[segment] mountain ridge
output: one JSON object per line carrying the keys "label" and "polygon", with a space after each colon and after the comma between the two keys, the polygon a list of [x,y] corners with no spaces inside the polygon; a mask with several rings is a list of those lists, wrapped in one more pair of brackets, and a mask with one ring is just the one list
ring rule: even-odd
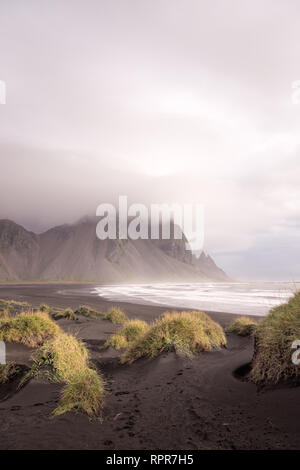
{"label": "mountain ridge", "polygon": [[161,239],[155,240],[133,240],[129,239],[123,240],[99,240],[96,235],[96,225],[99,220],[94,217],[84,217],[74,224],[65,224],[53,227],[40,234],[27,230],[22,226],[8,219],[0,219],[0,281],[44,281],[105,282],[103,283],[154,281],[223,281],[229,279],[223,270],[218,267],[210,256],[202,252],[198,259],[189,251],[185,250],[186,237],[179,240],[172,238],[165,240]]}

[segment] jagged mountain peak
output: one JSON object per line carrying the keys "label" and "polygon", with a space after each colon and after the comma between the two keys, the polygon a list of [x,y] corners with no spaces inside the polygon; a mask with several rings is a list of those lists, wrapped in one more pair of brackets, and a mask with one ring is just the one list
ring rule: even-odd
{"label": "jagged mountain peak", "polygon": [[96,235],[96,225],[100,218],[86,215],[73,224],[66,224],[54,227],[38,235],[7,219],[0,220],[0,280],[48,281],[52,280],[61,281],[126,282],[161,281],[223,280],[226,276],[224,272],[217,267],[209,255],[202,253],[197,260],[190,251],[185,250],[185,237],[181,240],[172,239],[144,240],[99,240]]}

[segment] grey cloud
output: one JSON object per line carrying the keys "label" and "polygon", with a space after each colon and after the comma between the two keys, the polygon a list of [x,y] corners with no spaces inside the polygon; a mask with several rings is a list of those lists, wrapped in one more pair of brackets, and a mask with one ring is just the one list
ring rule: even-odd
{"label": "grey cloud", "polygon": [[[30,228],[41,230],[55,224],[74,221],[85,213],[94,213],[96,206],[104,200],[115,202],[119,194],[127,194],[133,202],[203,202],[206,209],[206,249],[225,260],[223,265],[237,277],[244,276],[248,268],[254,278],[257,258],[257,275],[273,275],[271,259],[279,249],[290,254],[281,262],[286,276],[297,271],[297,263],[290,264],[298,255],[294,222],[299,216],[299,194],[300,107],[291,103],[291,83],[300,79],[300,5],[298,1],[264,0],[248,2],[216,0],[164,0],[157,2],[142,0],[56,0],[41,2],[37,0],[2,0],[0,7],[0,78],[7,83],[7,105],[0,105],[0,217],[12,218]],[[294,240],[286,249],[280,240]],[[237,258],[234,252],[247,253]]]}

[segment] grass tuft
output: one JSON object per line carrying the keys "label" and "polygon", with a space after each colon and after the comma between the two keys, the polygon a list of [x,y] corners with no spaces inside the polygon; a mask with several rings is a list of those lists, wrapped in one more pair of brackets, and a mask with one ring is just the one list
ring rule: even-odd
{"label": "grass tuft", "polygon": [[293,350],[291,348],[294,341],[300,339],[300,292],[298,292],[286,303],[271,309],[269,314],[262,320],[257,325],[254,336],[255,340],[255,348],[254,357],[252,363],[252,369],[249,376],[252,381],[256,383],[276,383],[282,380],[296,379],[300,380],[300,366],[293,364],[292,359]]}
{"label": "grass tuft", "polygon": [[8,308],[4,308],[4,309],[0,311],[0,320],[3,319],[8,319],[10,317],[10,313],[11,313],[9,309]]}
{"label": "grass tuft", "polygon": [[12,362],[4,365],[0,365],[0,384],[4,384],[11,381],[12,379],[20,373],[20,368],[14,363]]}
{"label": "grass tuft", "polygon": [[[99,416],[103,404],[104,388],[102,379],[94,369],[90,367],[87,349],[74,336],[64,333],[61,329],[48,315],[43,307],[44,312],[22,313],[14,317],[6,316],[0,318],[0,340],[21,343],[34,348],[40,347],[35,354],[33,365],[29,372],[23,377],[19,384],[20,389],[28,380],[43,371],[50,380],[65,383],[62,391],[61,400],[58,407],[53,411],[53,417],[74,409],[86,412],[90,416],[95,415]],[[17,368],[11,363],[0,368],[0,383],[4,383],[17,373]],[[70,309],[66,309],[63,313],[63,318],[75,318],[74,312]]]}
{"label": "grass tuft", "polygon": [[232,333],[236,334],[240,336],[251,336],[254,334],[257,324],[258,323],[254,321],[248,317],[244,316],[238,318],[234,321],[231,324],[228,328],[225,329],[226,333]]}
{"label": "grass tuft", "polygon": [[103,404],[104,388],[102,380],[94,369],[86,368],[84,372],[72,375],[68,380],[62,391],[60,403],[58,407],[53,411],[53,416],[57,416],[70,411],[75,410],[87,413],[90,416],[100,416]]}
{"label": "grass tuft", "polygon": [[120,309],[116,307],[114,307],[109,310],[109,312],[102,318],[105,320],[111,321],[112,323],[119,324],[126,324],[129,320],[129,319],[124,312]]}
{"label": "grass tuft", "polygon": [[214,321],[203,312],[185,312],[175,313],[166,313],[152,324],[147,331],[129,346],[122,356],[121,362],[126,363],[131,363],[142,357],[154,357],[165,351],[175,350],[178,354],[189,357],[193,357],[197,353],[226,345],[226,339],[222,327]]}
{"label": "grass tuft", "polygon": [[102,379],[95,370],[89,367],[88,357],[88,353],[82,342],[78,340],[72,335],[61,332],[59,336],[43,344],[37,353],[32,368],[26,376],[21,385],[39,373],[46,368],[48,378],[53,381],[65,383],[62,393],[59,406],[53,412],[53,417],[71,410],[77,410],[86,412],[90,416],[95,415],[99,415],[103,404],[104,388]]}
{"label": "grass tuft", "polygon": [[51,314],[52,310],[52,309],[49,305],[45,304],[41,304],[39,307],[39,311],[44,312],[50,314]]}
{"label": "grass tuft", "polygon": [[104,346],[106,347],[110,346],[118,350],[123,348],[127,348],[131,344],[148,331],[149,327],[147,323],[140,320],[136,319],[134,320],[130,320],[121,328],[113,335],[107,340]]}
{"label": "grass tuft", "polygon": [[87,306],[82,305],[75,310],[75,315],[80,315],[91,318],[103,318],[103,314],[96,311]]}
{"label": "grass tuft", "polygon": [[5,311],[9,314],[8,315],[20,313],[22,311],[28,310],[31,306],[26,302],[21,302],[12,300],[8,300],[0,299],[0,318],[2,316],[1,313]]}
{"label": "grass tuft", "polygon": [[0,340],[10,342],[21,343],[30,347],[36,347],[41,345],[45,341],[58,335],[61,331],[59,327],[52,321],[46,313],[40,312],[34,313],[22,313],[18,316],[5,318],[0,318]]}
{"label": "grass tuft", "polygon": [[76,318],[74,311],[70,308],[67,308],[67,309],[53,313],[53,318],[56,320],[64,319],[69,320],[75,320]]}

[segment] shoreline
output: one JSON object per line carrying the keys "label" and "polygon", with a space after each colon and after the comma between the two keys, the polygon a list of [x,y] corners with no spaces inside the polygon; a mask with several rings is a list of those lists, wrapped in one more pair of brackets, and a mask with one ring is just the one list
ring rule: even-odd
{"label": "shoreline", "polygon": [[[54,307],[69,308],[75,309],[81,305],[87,304],[92,308],[101,312],[105,312],[113,306],[119,306],[131,319],[137,316],[141,319],[147,321],[152,321],[157,317],[167,311],[185,311],[200,310],[205,312],[214,320],[220,323],[223,328],[226,328],[233,320],[237,318],[238,314],[229,312],[220,312],[213,310],[200,309],[181,307],[176,307],[165,305],[156,305],[148,303],[140,303],[120,301],[114,301],[105,299],[99,295],[90,291],[91,287],[97,287],[98,284],[35,284],[19,284],[14,285],[8,284],[0,285],[0,299],[10,300],[25,301],[35,307],[44,303]],[[259,315],[246,315],[252,317],[258,320],[264,317]],[[90,290],[85,291],[84,287]]]}

